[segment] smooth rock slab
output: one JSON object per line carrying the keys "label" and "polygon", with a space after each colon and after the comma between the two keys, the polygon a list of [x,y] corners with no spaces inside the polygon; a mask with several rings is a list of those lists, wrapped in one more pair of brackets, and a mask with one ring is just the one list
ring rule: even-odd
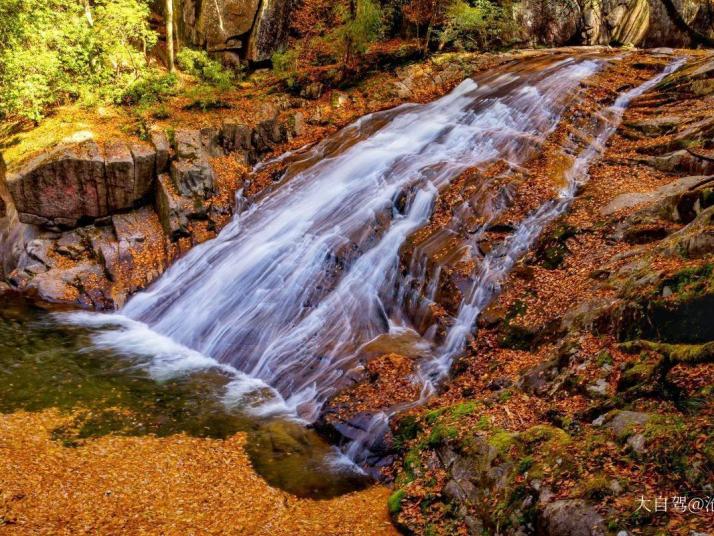
{"label": "smooth rock slab", "polygon": [[53,151],[41,154],[7,176],[7,185],[21,222],[46,227],[73,228],[80,224],[140,205],[151,191],[156,171],[156,148],[147,144],[110,141],[102,148],[92,140],[74,145],[61,147]]}

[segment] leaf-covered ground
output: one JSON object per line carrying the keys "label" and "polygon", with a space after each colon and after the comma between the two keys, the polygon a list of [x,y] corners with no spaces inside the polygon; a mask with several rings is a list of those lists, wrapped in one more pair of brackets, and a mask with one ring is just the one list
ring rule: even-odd
{"label": "leaf-covered ground", "polygon": [[164,437],[129,437],[112,435],[84,441],[80,447],[70,448],[52,439],[52,431],[71,422],[71,417],[53,410],[32,413],[22,412],[0,415],[0,534],[144,534],[357,535],[396,534],[387,514],[386,502],[389,490],[382,486],[324,501],[300,499],[269,486],[253,471],[245,449],[245,434],[239,433],[224,440],[192,437],[181,434]]}

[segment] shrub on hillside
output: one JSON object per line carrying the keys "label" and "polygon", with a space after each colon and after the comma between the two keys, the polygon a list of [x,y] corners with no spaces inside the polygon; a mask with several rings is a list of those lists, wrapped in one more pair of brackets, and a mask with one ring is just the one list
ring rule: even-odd
{"label": "shrub on hillside", "polygon": [[202,50],[196,50],[188,48],[183,48],[177,55],[177,62],[180,69],[185,72],[221,89],[228,89],[231,85],[234,79],[234,73],[224,68],[221,63],[210,58],[206,52]]}
{"label": "shrub on hillside", "polygon": [[174,95],[176,91],[177,79],[176,75],[171,73],[165,73],[154,71],[149,71],[146,75],[132,83],[124,92],[119,100],[120,103],[130,105],[149,105],[161,102],[168,96]]}
{"label": "shrub on hillside", "polygon": [[473,0],[469,3],[465,0],[455,0],[446,9],[442,28],[438,33],[441,47],[447,45],[466,50],[482,50],[505,45],[509,43],[514,32],[512,15],[507,4],[503,7],[489,0]]}

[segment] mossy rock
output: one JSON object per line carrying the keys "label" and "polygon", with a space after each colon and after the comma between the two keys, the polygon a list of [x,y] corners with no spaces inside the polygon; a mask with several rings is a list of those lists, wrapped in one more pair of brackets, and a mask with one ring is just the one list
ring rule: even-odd
{"label": "mossy rock", "polygon": [[617,439],[624,441],[637,430],[643,427],[655,417],[647,413],[623,410],[613,410],[606,415],[604,419],[604,426],[613,432]]}
{"label": "mossy rock", "polygon": [[625,391],[637,386],[650,383],[657,379],[658,374],[661,369],[661,359],[650,357],[646,357],[641,360],[633,363],[628,364],[627,368],[623,371],[618,384],[618,391]]}
{"label": "mossy rock", "polygon": [[395,448],[399,449],[406,445],[407,442],[416,438],[421,431],[421,426],[418,419],[415,415],[406,415],[397,421],[393,432],[394,444]]}
{"label": "mossy rock", "polygon": [[582,483],[579,489],[579,494],[581,497],[595,501],[601,502],[605,497],[614,495],[613,487],[611,480],[602,475],[598,475],[591,478]]}
{"label": "mossy rock", "polygon": [[548,425],[536,425],[521,433],[518,436],[520,440],[530,445],[537,443],[545,443],[548,445],[556,447],[566,446],[570,444],[572,440],[569,434],[560,428]]}
{"label": "mossy rock", "polygon": [[494,434],[490,436],[488,440],[488,444],[493,447],[497,450],[499,454],[505,454],[516,442],[517,434],[512,433],[504,431],[499,431]]}
{"label": "mossy rock", "polygon": [[452,426],[447,426],[443,424],[436,424],[432,429],[430,434],[427,439],[427,445],[431,447],[436,447],[451,439],[455,439],[458,435],[458,432],[456,428]]}
{"label": "mossy rock", "polygon": [[406,496],[406,492],[402,489],[398,489],[390,495],[387,502],[388,510],[391,515],[396,515],[401,511],[402,507],[402,502]]}
{"label": "mossy rock", "polygon": [[451,407],[450,412],[451,416],[457,419],[473,414],[477,407],[477,403],[473,401],[468,401],[456,405]]}
{"label": "mossy rock", "polygon": [[501,347],[506,348],[526,351],[532,346],[537,333],[533,328],[517,324],[512,321],[507,321],[502,324],[500,331],[501,334],[498,341]]}

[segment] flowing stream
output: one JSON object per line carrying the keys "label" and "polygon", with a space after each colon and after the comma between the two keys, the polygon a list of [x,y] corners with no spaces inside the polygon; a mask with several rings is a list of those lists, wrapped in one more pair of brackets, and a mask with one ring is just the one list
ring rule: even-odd
{"label": "flowing stream", "polygon": [[[62,318],[93,329],[93,346],[144,358],[142,366],[157,380],[168,380],[192,372],[215,368],[230,378],[222,402],[258,415],[288,415],[310,423],[318,417],[325,401],[360,372],[364,346],[387,333],[415,332],[403,310],[405,280],[399,269],[399,253],[409,236],[428,223],[440,191],[468,168],[484,168],[501,160],[514,170],[536,154],[559,120],[582,81],[618,58],[593,54],[572,57],[560,54],[507,66],[496,73],[466,80],[449,94],[427,105],[408,105],[366,116],[301,154],[290,156],[282,185],[236,216],[217,238],[193,249],[147,290],[134,296],[117,315],[74,313]],[[506,241],[482,259],[445,340],[436,342],[428,330],[419,334],[428,355],[420,364],[418,381],[423,385],[422,400],[431,394],[472,331],[477,316],[497,292],[499,283],[548,222],[564,212],[587,175],[587,168],[616,128],[628,103],[680,65],[677,61],[649,82],[625,93],[596,120],[595,142],[577,152],[559,197],[548,202],[527,217]],[[347,449],[350,458],[361,461],[371,439],[399,407],[376,416],[364,435]],[[496,200],[485,200],[493,205],[493,215],[499,210]]]}

